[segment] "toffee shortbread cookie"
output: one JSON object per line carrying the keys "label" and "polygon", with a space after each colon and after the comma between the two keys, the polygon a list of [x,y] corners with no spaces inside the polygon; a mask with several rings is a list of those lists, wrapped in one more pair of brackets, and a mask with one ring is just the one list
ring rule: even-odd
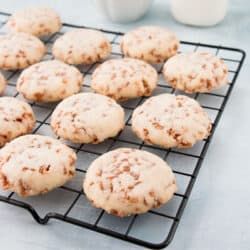
{"label": "toffee shortbread cookie", "polygon": [[136,135],[144,141],[150,144],[154,144],[166,148],[174,147],[185,148],[191,147],[198,141],[206,138],[209,136],[211,128],[211,122],[207,114],[199,104],[198,102],[191,98],[182,95],[176,96],[172,94],[160,94],[162,95],[155,96],[148,99],[140,106],[134,110],[132,117],[132,128]]}
{"label": "toffee shortbread cookie", "polygon": [[76,155],[73,150],[63,144],[58,140],[46,136],[36,135],[26,135],[16,139],[9,143],[3,148],[0,151],[0,187],[5,190],[9,190],[15,192],[21,196],[31,196],[46,193],[57,187],[61,186],[74,176],[75,170]]}
{"label": "toffee shortbread cookie", "polygon": [[91,64],[102,60],[108,57],[111,51],[111,45],[107,38],[106,38],[104,34],[99,31],[88,29],[76,29],[66,33],[62,36],[57,39],[53,45],[52,52],[55,58],[69,64],[73,64],[77,65],[82,64]]}
{"label": "toffee shortbread cookie", "polygon": [[175,177],[170,167],[159,157],[149,152],[130,148],[120,148],[104,154],[92,162],[92,163],[87,171],[83,187],[87,197],[95,207],[104,209],[108,213],[121,217],[136,214],[144,213],[153,208],[156,208],[169,201],[177,189]]}
{"label": "toffee shortbread cookie", "polygon": [[144,26],[135,29],[125,34],[122,39],[121,44],[121,50],[125,56],[139,59],[144,60],[150,63],[160,63],[164,62],[164,61],[177,53],[179,46],[179,42],[177,38],[174,33],[165,28],[156,26]]}
{"label": "toffee shortbread cookie", "polygon": [[169,59],[165,64],[163,69],[163,73],[166,80],[172,87],[187,92],[185,93],[204,92],[209,92],[214,89],[220,88],[228,83],[228,69],[226,64],[216,56],[206,52],[193,52],[189,53],[185,53],[179,54]]}
{"label": "toffee shortbread cookie", "polygon": [[35,125],[35,116],[30,105],[23,101],[17,99],[13,97],[0,97],[0,147],[4,145],[7,141],[8,142],[16,137],[32,132]]}
{"label": "toffee shortbread cookie", "polygon": [[0,35],[0,68],[7,70],[13,70],[26,68],[27,66],[31,65],[40,61],[44,55],[46,51],[44,44],[36,37],[29,34],[23,33],[13,33],[11,34]]}
{"label": "toffee shortbread cookie", "polygon": [[46,7],[29,7],[18,11],[12,15],[9,19],[7,23],[8,28],[13,32],[22,32],[31,34],[35,36],[41,36],[50,35],[60,30],[61,26],[61,21],[59,16],[53,9]]}
{"label": "toffee shortbread cookie", "polygon": [[83,81],[83,77],[79,70],[73,66],[68,65],[60,61],[54,60],[49,61],[44,61],[31,66],[23,71],[17,81],[17,89],[26,99],[34,101],[43,102],[51,102],[58,101],[79,92]]}
{"label": "toffee shortbread cookie", "polygon": [[131,58],[126,58],[124,59],[115,59],[109,60],[98,66],[92,75],[91,87],[98,93],[108,96],[116,100],[120,101],[138,97],[143,96],[149,96],[155,88],[157,84],[158,77],[157,72],[152,66],[140,60],[135,59]]}
{"label": "toffee shortbread cookie", "polygon": [[51,126],[56,135],[76,143],[99,143],[108,138],[116,136],[124,127],[124,109],[111,98],[102,95],[91,93],[81,93],[67,98],[60,103],[53,112],[51,120]]}

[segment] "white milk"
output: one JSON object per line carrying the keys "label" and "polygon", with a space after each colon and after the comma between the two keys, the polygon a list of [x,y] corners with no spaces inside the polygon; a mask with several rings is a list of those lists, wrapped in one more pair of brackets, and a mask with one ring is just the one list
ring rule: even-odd
{"label": "white milk", "polygon": [[180,22],[186,24],[200,26],[210,26],[215,25],[221,21],[222,21],[226,14],[228,2],[228,0],[170,0],[172,13],[175,19]]}
{"label": "white milk", "polygon": [[153,0],[94,0],[94,2],[100,12],[104,15],[110,19],[115,22],[129,22],[134,21],[138,19],[144,15],[148,10],[151,5]]}

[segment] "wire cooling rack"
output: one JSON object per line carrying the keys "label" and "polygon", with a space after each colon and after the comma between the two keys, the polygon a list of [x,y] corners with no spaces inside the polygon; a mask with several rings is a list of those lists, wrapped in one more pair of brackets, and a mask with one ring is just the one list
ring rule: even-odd
{"label": "wire cooling rack", "polygon": [[[198,174],[210,142],[237,78],[245,57],[245,52],[239,49],[213,45],[181,41],[180,52],[195,51],[208,51],[223,59],[229,67],[230,84],[221,89],[210,93],[189,95],[197,100],[209,114],[213,122],[212,132],[209,138],[198,143],[193,148],[184,150],[173,149],[167,150],[154,146],[146,145],[132,134],[130,127],[130,123],[132,111],[147,98],[140,98],[122,103],[126,113],[126,127],[116,138],[110,139],[99,145],[73,144],[65,143],[74,149],[78,156],[76,177],[66,185],[42,196],[27,198],[20,198],[14,193],[0,191],[0,201],[28,210],[35,220],[41,224],[46,224],[52,219],[56,219],[124,240],[146,247],[159,249],[168,245],[173,238]],[[82,182],[86,171],[90,163],[100,155],[112,149],[123,146],[137,148],[149,151],[158,155],[168,162],[173,169],[176,176],[179,189],[170,202],[161,208],[154,209],[143,215],[137,215],[126,218],[117,218],[91,206],[86,199],[82,189]],[[46,104],[32,102],[31,104],[37,118],[34,133],[55,137],[50,128],[50,117],[56,104]],[[8,80],[8,84],[5,95],[13,96],[17,98],[22,98],[17,92],[15,87],[20,71],[6,71],[2,72]],[[100,30],[105,33],[111,42],[113,48],[111,58],[117,58],[122,57],[119,47],[119,43],[123,33],[104,30]],[[61,31],[45,39],[48,50],[44,60],[52,59],[51,48],[56,38],[72,28],[79,28],[81,27],[65,23]],[[163,93],[179,93],[165,83],[161,74],[162,65],[157,65],[156,67],[160,75],[159,83],[153,95]],[[90,91],[90,76],[98,64],[78,68],[85,76],[83,91]],[[0,33],[4,33],[4,25],[9,15],[0,11]]]}

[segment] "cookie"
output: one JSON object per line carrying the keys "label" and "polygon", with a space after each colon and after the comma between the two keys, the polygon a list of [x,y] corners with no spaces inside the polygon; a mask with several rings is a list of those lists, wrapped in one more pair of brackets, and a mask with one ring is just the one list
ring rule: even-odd
{"label": "cookie", "polygon": [[26,134],[31,132],[35,125],[35,116],[30,105],[24,102],[13,97],[0,97],[0,147],[11,140],[21,135]]}
{"label": "cookie", "polygon": [[91,87],[98,93],[112,97],[113,99],[121,101],[142,96],[149,96],[155,88],[157,84],[158,76],[157,71],[150,65],[140,60],[135,59],[131,58],[127,58],[123,59],[113,59],[105,62],[96,68],[92,75]]}
{"label": "cookie", "polygon": [[36,37],[29,34],[23,33],[11,33],[13,34],[0,35],[0,69],[11,70],[22,69],[37,62],[41,60],[46,51],[44,44]]}
{"label": "cookie", "polygon": [[12,15],[9,19],[7,23],[7,27],[9,28],[11,32],[21,32],[28,33],[35,36],[43,36],[50,35],[60,30],[61,26],[61,21],[59,16],[53,9],[46,7],[29,7],[18,11]]}
{"label": "cookie", "polygon": [[91,93],[81,93],[67,98],[60,103],[53,112],[51,120],[51,126],[56,135],[76,143],[99,143],[108,138],[116,136],[124,127],[124,112],[120,105],[119,105],[112,99],[102,95]]}
{"label": "cookie", "polygon": [[99,31],[92,30],[88,29],[76,29],[66,33],[62,36],[57,39],[53,45],[52,52],[55,58],[64,61],[65,63],[78,65],[81,64],[91,64],[102,60],[108,57],[111,51],[111,45],[106,37]]}
{"label": "cookie", "polygon": [[183,91],[187,93],[204,92],[209,92],[212,90],[222,87],[228,83],[228,69],[226,64],[216,56],[211,54],[207,52],[192,52],[190,53],[182,53],[175,56],[169,59],[165,64],[163,69],[163,73],[166,80],[172,87]]}
{"label": "cookie", "polygon": [[6,81],[3,75],[0,73],[0,95],[4,92],[6,85]]}
{"label": "cookie", "polygon": [[120,148],[104,154],[92,162],[92,163],[87,171],[83,186],[85,194],[95,207],[104,209],[107,212],[121,217],[136,214],[144,213],[153,208],[157,208],[171,199],[174,193],[177,189],[175,177],[170,167],[159,157],[149,152],[130,148]]}
{"label": "cookie", "polygon": [[175,147],[184,148],[192,147],[197,141],[207,138],[209,136],[211,128],[211,122],[206,112],[202,108],[196,100],[182,95],[177,96],[170,94],[162,94],[157,96],[152,97],[147,100],[140,106],[134,110],[132,117],[132,128],[137,136],[147,143],[158,145],[165,148]]}
{"label": "cookie", "polygon": [[83,77],[79,70],[73,66],[70,66],[60,61],[54,60],[49,61],[44,61],[31,66],[23,71],[17,81],[17,90],[27,99],[32,101],[47,102],[51,102],[58,101],[79,92],[81,88]]}
{"label": "cookie", "polygon": [[176,54],[179,47],[179,42],[177,38],[174,33],[169,30],[165,28],[154,26],[144,26],[135,29],[125,34],[122,39],[121,44],[121,50],[125,56],[139,59],[144,60],[150,63],[161,63],[172,56]]}
{"label": "cookie", "polygon": [[75,170],[76,154],[70,148],[63,144],[58,140],[46,136],[36,135],[26,135],[18,138],[9,143],[3,148],[0,151],[0,187],[5,190],[9,190],[15,192],[21,196],[31,196],[46,193],[57,187],[61,186],[74,176]]}

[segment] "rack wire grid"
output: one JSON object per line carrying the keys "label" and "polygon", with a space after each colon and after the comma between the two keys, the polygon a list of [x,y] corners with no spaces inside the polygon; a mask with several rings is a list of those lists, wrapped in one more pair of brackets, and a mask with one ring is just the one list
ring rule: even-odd
{"label": "rack wire grid", "polygon": [[[73,180],[64,186],[45,195],[28,198],[18,197],[15,193],[0,191],[0,201],[28,210],[35,220],[41,224],[46,224],[52,219],[56,219],[143,246],[153,249],[159,249],[168,245],[174,237],[177,227],[180,221],[189,197],[207,151],[210,142],[240,71],[245,57],[245,52],[239,49],[213,45],[181,41],[180,52],[195,51],[208,51],[216,55],[225,61],[229,68],[230,83],[221,89],[208,93],[189,95],[197,100],[208,113],[213,122],[212,132],[209,138],[198,143],[192,149],[171,149],[167,150],[154,146],[145,144],[132,133],[130,128],[131,112],[147,98],[140,98],[122,103],[126,116],[126,127],[116,138],[108,139],[103,143],[95,145],[65,143],[75,150],[78,156],[77,167],[77,174]],[[137,148],[152,152],[166,160],[173,169],[176,176],[179,189],[170,202],[160,208],[152,210],[145,214],[122,218],[118,218],[108,214],[102,210],[92,207],[86,199],[82,189],[82,182],[86,171],[91,162],[99,156],[108,151],[118,147],[130,147]],[[56,104],[49,104],[30,102],[37,118],[36,126],[33,132],[39,134],[55,137],[50,128],[50,117]],[[111,58],[119,58],[123,56],[120,52],[119,43],[123,33],[100,29],[110,40],[113,48]],[[22,99],[16,90],[15,85],[20,71],[4,71],[3,73],[8,80],[8,84],[5,95],[11,96]],[[56,38],[72,28],[87,28],[64,23],[61,31],[43,40],[47,46],[48,50],[44,60],[52,59],[51,48]],[[157,64],[156,68],[160,75],[159,83],[153,95],[164,93],[180,93],[165,83],[161,74],[162,66]],[[85,76],[83,91],[91,91],[89,84],[91,75],[98,63],[88,66],[79,66],[80,70]],[[8,13],[0,12],[0,33],[4,33],[4,26],[9,15]]]}

